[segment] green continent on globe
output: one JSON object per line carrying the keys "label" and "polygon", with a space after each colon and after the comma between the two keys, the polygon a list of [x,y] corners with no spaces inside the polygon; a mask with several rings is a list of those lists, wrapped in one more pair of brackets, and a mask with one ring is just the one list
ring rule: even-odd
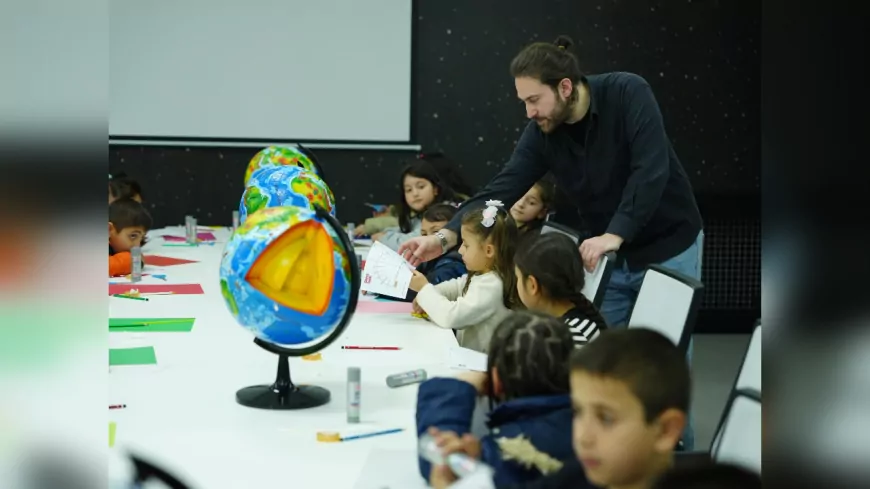
{"label": "green continent on globe", "polygon": [[227,281],[224,279],[220,279],[221,292],[227,303],[233,316],[238,316],[239,310],[234,298],[231,293]]}
{"label": "green continent on globe", "polygon": [[244,200],[246,209],[249,215],[264,207],[268,203],[268,198],[261,193],[258,187],[249,187],[245,189]]}

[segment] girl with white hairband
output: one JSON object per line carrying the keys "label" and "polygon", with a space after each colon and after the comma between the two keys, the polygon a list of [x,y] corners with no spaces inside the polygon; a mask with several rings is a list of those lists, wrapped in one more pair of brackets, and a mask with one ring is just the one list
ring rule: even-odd
{"label": "girl with white hairband", "polygon": [[492,334],[500,322],[510,313],[510,309],[522,306],[517,294],[513,260],[518,233],[516,224],[500,201],[488,201],[485,208],[468,212],[463,216],[461,229],[462,245],[459,251],[468,271],[467,275],[432,286],[423,274],[415,272],[409,287],[417,293],[414,305],[416,313],[424,313],[439,327],[455,329],[460,346],[486,353]]}

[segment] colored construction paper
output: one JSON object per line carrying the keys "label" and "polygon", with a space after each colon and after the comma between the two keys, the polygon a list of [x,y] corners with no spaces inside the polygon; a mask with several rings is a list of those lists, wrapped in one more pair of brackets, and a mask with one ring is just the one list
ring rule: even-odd
{"label": "colored construction paper", "polygon": [[395,301],[384,302],[376,301],[358,301],[355,313],[397,313],[410,314],[412,311],[412,303]]}
{"label": "colored construction paper", "polygon": [[110,448],[114,446],[115,442],[116,428],[116,423],[114,422],[110,422],[109,425],[109,446]]}
{"label": "colored construction paper", "polygon": [[195,318],[109,318],[109,331],[114,332],[190,332],[194,324]]}
{"label": "colored construction paper", "polygon": [[203,294],[204,292],[200,284],[126,284],[128,283],[121,284],[111,283],[109,286],[109,295],[120,294],[125,294],[132,289],[136,289],[142,294],[165,292],[171,292],[176,295],[181,294]]}
{"label": "colored construction paper", "polygon": [[[211,232],[197,232],[197,239],[203,241],[215,241],[216,239],[215,235]],[[167,242],[186,242],[186,237],[183,236],[165,235],[160,236]]]}
{"label": "colored construction paper", "polygon": [[145,255],[143,259],[146,266],[152,266],[159,267],[194,263],[198,261],[157,255]]}
{"label": "colored construction paper", "polygon": [[157,363],[154,348],[150,346],[146,347],[115,349],[109,349],[109,365],[115,366],[126,365],[152,365]]}

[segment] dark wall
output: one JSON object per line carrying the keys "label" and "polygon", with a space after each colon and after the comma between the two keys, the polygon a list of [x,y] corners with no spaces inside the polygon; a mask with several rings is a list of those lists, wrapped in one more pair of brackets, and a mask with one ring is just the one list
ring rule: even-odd
{"label": "dark wall", "polygon": [[[705,281],[707,292],[704,309],[716,313],[701,322],[743,323],[758,312],[760,301],[760,253],[759,200],[760,156],[759,3],[743,0],[730,2],[683,0],[662,3],[614,0],[587,2],[552,0],[537,2],[515,0],[462,2],[454,1],[417,2],[413,59],[413,139],[427,151],[441,150],[458,163],[466,177],[475,185],[484,185],[506,161],[525,122],[523,108],[517,100],[508,69],[510,59],[528,42],[554,39],[559,33],[573,36],[582,67],[588,72],[629,71],[642,75],[651,83],[661,107],[668,132],[694,186],[706,222]],[[146,147],[112,146],[110,153],[110,171],[124,171],[142,181],[146,201],[158,226],[180,224],[185,214],[196,214],[202,223],[228,224],[241,195],[244,166],[257,150],[248,148]],[[358,222],[368,214],[364,202],[388,203],[398,200],[398,170],[414,154],[394,151],[317,151],[338,201],[337,214],[340,220]]]}

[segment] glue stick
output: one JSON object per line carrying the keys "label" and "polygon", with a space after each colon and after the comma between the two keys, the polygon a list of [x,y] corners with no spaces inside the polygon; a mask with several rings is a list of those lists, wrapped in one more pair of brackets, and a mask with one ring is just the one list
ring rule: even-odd
{"label": "glue stick", "polygon": [[137,282],[141,281],[142,277],[142,252],[140,246],[134,246],[130,251],[131,255],[131,259],[132,265],[130,281],[133,282]]}
{"label": "glue stick", "polygon": [[358,367],[348,367],[347,380],[347,423],[360,423],[361,392],[361,369]]}
{"label": "glue stick", "polygon": [[427,372],[422,369],[391,375],[386,378],[386,383],[388,387],[395,388],[422,382],[427,379]]}

